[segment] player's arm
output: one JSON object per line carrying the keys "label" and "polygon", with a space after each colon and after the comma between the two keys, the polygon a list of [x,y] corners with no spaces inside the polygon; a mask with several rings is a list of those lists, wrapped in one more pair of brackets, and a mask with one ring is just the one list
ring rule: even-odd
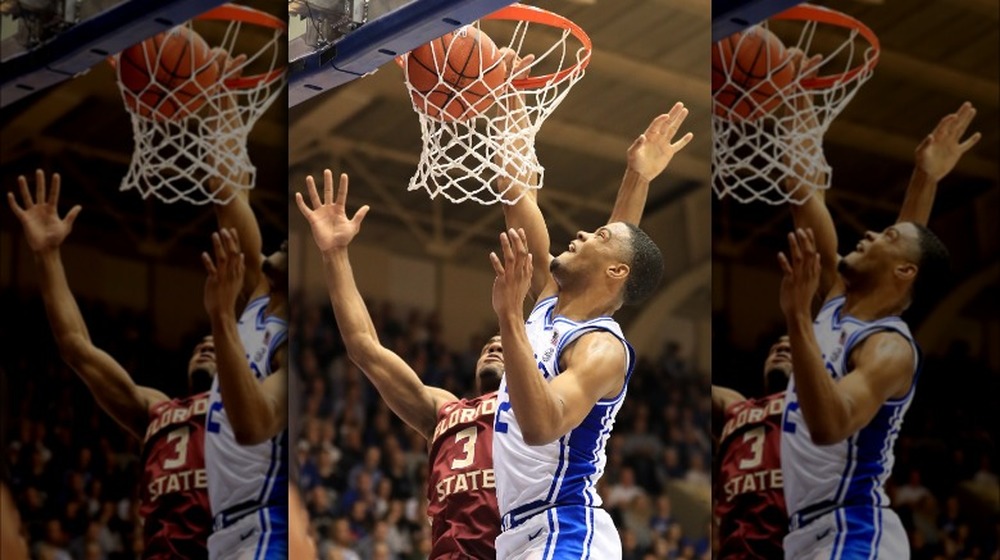
{"label": "player's arm", "polygon": [[[791,119],[793,130],[793,144],[785,155],[785,162],[792,170],[783,184],[791,199],[789,206],[796,229],[811,229],[814,234],[817,249],[822,258],[822,267],[818,292],[824,300],[843,293],[843,285],[836,268],[839,261],[837,232],[831,215],[825,203],[824,189],[814,187],[827,184],[828,176],[807,162],[822,158],[820,141],[813,132],[818,126],[811,97],[807,95],[795,95],[795,116]],[[817,56],[806,60],[801,50],[789,49],[800,80],[815,74],[821,59]]]}
{"label": "player's arm", "polygon": [[657,116],[627,150],[627,166],[608,223],[621,222],[638,225],[642,216],[647,198],[649,184],[665,170],[676,153],[683,149],[693,139],[693,133],[688,132],[676,142],[672,140],[689,112],[681,102],[677,102],[668,113]]}
{"label": "player's arm", "polygon": [[841,380],[834,380],[827,370],[815,334],[811,311],[811,303],[818,284],[819,262],[812,231],[799,230],[789,235],[790,257],[780,254],[779,259],[784,274],[781,289],[781,306],[786,318],[792,352],[793,374],[802,414],[814,442],[819,445],[829,445],[842,441],[869,423],[883,404],[890,398],[903,396],[910,386],[914,369],[914,353],[908,342],[897,333],[888,332],[871,335],[852,356],[852,369]]}
{"label": "player's arm", "polygon": [[599,399],[616,395],[623,388],[627,359],[623,343],[609,332],[586,333],[563,352],[563,372],[549,383],[540,373],[525,328],[523,313],[523,300],[530,286],[532,261],[527,248],[525,231],[510,230],[500,235],[503,263],[494,252],[490,256],[496,275],[492,296],[494,310],[498,316],[505,363],[505,375],[512,409],[518,420],[524,440],[528,445],[543,445],[559,438],[580,424]]}
{"label": "player's arm", "polygon": [[965,102],[957,111],[942,118],[934,129],[915,149],[915,167],[906,191],[897,222],[912,222],[924,225],[928,222],[935,199],[938,183],[952,171],[962,156],[980,140],[981,135],[978,131],[962,142],[962,139],[976,113],[976,109],[969,102]]}
{"label": "player's arm", "polygon": [[[228,201],[224,204],[213,204],[219,229],[236,229],[245,258],[246,272],[241,294],[243,302],[266,289],[266,280],[262,272],[263,256],[263,243],[259,225],[249,202],[249,174],[236,170],[235,160],[240,142],[238,134],[233,133],[243,125],[238,111],[231,109],[237,102],[232,95],[222,95],[212,107],[220,109],[215,121],[214,151],[207,155],[216,170],[216,174],[206,180],[215,199]],[[230,58],[226,51],[217,47],[212,53],[215,62],[222,70],[218,88],[225,88],[222,82],[227,79],[240,77],[246,58],[245,54]],[[235,189],[230,185],[241,185]]]}
{"label": "player's arm", "polygon": [[745,396],[734,390],[712,384],[711,388],[712,410],[712,428],[713,434],[716,438],[721,433],[724,423],[725,412],[732,404],[746,400]]}
{"label": "player's arm", "polygon": [[321,201],[312,177],[307,177],[307,186],[312,208],[307,205],[300,193],[296,193],[296,201],[302,213],[310,224],[316,244],[322,255],[331,304],[349,357],[366,375],[392,410],[405,422],[430,440],[435,427],[438,409],[445,402],[457,400],[455,396],[443,390],[426,386],[408,364],[399,356],[382,345],[362,297],[356,285],[347,248],[359,231],[369,207],[363,206],[349,221],[346,214],[346,201],[348,189],[348,176],[341,174],[339,188],[335,197],[331,170],[324,170],[324,200]]}
{"label": "player's arm", "polygon": [[260,381],[254,375],[239,333],[235,308],[244,280],[244,257],[240,250],[238,234],[231,228],[212,235],[215,262],[206,252],[201,256],[208,275],[206,280],[204,298],[211,325],[216,354],[217,374],[221,396],[237,442],[242,445],[252,445],[266,441],[281,431],[287,419],[286,377],[284,368]]}
{"label": "player's arm", "polygon": [[12,192],[8,194],[8,201],[12,210],[22,224],[26,240],[34,255],[34,259],[39,272],[40,286],[47,316],[61,356],[86,384],[103,410],[127,430],[140,439],[144,437],[148,419],[148,409],[154,403],[167,400],[166,396],[155,390],[137,386],[123,368],[112,357],[92,343],[87,326],[69,287],[61,258],[60,249],[82,207],[76,205],[61,219],[57,211],[61,180],[59,174],[53,174],[50,192],[46,192],[46,179],[43,170],[36,170],[36,194],[34,199],[30,196],[26,177],[20,175],[18,182],[24,207],[19,206]]}

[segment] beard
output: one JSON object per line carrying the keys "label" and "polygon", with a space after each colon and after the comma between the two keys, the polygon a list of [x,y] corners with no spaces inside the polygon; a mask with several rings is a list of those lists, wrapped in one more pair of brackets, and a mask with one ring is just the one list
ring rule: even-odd
{"label": "beard", "polygon": [[485,366],[477,372],[477,377],[479,382],[480,394],[484,394],[496,391],[499,389],[501,379],[504,372],[503,368],[494,364],[490,364]]}
{"label": "beard", "polygon": [[191,394],[197,394],[208,391],[211,389],[214,377],[214,371],[206,367],[198,367],[196,370],[192,371],[189,377]]}

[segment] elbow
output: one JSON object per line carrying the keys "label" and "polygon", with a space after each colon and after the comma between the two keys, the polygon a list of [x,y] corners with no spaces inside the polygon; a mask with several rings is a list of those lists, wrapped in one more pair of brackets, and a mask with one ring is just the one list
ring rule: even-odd
{"label": "elbow", "polygon": [[358,334],[347,336],[344,337],[348,358],[359,367],[363,369],[375,359],[376,353],[377,343],[369,336]]}
{"label": "elbow", "polygon": [[83,336],[77,333],[73,333],[58,337],[56,340],[60,356],[69,366],[74,367],[85,361],[91,347],[90,341]]}

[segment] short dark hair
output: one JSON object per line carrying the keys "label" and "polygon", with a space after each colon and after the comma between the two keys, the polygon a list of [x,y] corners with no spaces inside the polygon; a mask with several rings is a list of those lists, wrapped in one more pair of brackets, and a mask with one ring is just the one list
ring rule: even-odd
{"label": "short dark hair", "polygon": [[624,287],[623,304],[628,305],[633,305],[641,302],[650,296],[659,284],[664,272],[664,264],[662,255],[658,247],[646,233],[636,225],[625,223],[631,234],[629,246],[631,253],[628,263],[630,267],[630,272]]}
{"label": "short dark hair", "polygon": [[912,300],[927,303],[932,295],[944,289],[950,279],[950,257],[949,252],[940,238],[924,225],[913,223],[918,233],[918,271],[912,287]]}

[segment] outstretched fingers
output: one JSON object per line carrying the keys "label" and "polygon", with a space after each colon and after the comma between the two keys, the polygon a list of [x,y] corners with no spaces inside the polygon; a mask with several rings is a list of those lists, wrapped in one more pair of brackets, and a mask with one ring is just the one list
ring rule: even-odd
{"label": "outstretched fingers", "polygon": [[318,209],[322,204],[318,193],[316,187],[315,182],[312,176],[308,176],[306,180],[307,188],[307,192],[310,198],[313,210]]}
{"label": "outstretched fingers", "polygon": [[35,202],[42,205],[46,199],[46,184],[45,174],[42,169],[36,169],[35,175],[36,187],[36,191]]}
{"label": "outstretched fingers", "polygon": [[[336,196],[336,204],[346,209],[347,196],[348,194],[349,178],[346,173],[341,173],[339,180],[339,184]],[[330,174],[330,183],[332,187],[332,173]],[[328,202],[332,198],[327,198]]]}
{"label": "outstretched fingers", "polygon": [[206,271],[210,278],[214,278],[217,277],[218,273],[214,263],[208,252],[202,252],[201,259]]}
{"label": "outstretched fingers", "polygon": [[34,200],[30,194],[26,177],[22,176],[18,176],[18,185],[22,199],[23,207],[26,211],[30,209],[34,206]]}

